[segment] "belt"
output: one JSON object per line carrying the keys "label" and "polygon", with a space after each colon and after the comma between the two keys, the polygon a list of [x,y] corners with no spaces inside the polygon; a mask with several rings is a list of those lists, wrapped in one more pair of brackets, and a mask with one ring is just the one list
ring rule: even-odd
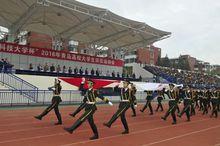
{"label": "belt", "polygon": [[121,100],[121,102],[129,102],[129,100]]}
{"label": "belt", "polygon": [[95,102],[85,102],[88,104],[95,104]]}

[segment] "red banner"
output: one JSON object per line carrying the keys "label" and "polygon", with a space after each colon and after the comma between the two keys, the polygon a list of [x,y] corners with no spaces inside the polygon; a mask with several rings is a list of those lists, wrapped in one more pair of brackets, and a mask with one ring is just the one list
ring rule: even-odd
{"label": "red banner", "polygon": [[[98,79],[93,79],[91,80],[95,82],[94,87],[94,89],[99,89],[113,83],[117,83],[120,82],[116,80],[112,80]],[[64,77],[59,77],[59,79],[60,79],[74,86],[75,86],[79,87],[81,83],[82,79],[83,78]],[[87,79],[85,79],[85,83],[84,88],[87,89],[88,89],[87,83]]]}
{"label": "red banner", "polygon": [[24,55],[41,57],[48,58],[52,58],[57,59],[74,61],[87,63],[98,64],[102,65],[115,66],[122,67],[124,64],[125,63],[121,60],[117,60],[108,58],[98,57],[87,55],[72,53],[62,51],[58,51],[49,49],[32,47],[24,45],[20,45],[12,43],[6,43],[0,42],[0,52],[4,52],[8,53],[19,54]]}

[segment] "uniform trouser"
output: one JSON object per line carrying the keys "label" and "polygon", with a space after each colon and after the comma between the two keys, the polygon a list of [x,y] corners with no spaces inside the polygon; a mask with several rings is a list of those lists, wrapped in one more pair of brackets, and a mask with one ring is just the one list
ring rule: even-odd
{"label": "uniform trouser", "polygon": [[203,114],[207,114],[208,112],[208,101],[203,101]]}
{"label": "uniform trouser", "polygon": [[91,108],[85,110],[85,111],[82,115],[69,129],[72,131],[76,130],[84,121],[85,123],[85,120],[88,120],[90,126],[92,130],[95,135],[98,135],[98,131],[96,126],[94,122],[93,115],[95,113],[96,109],[95,107],[91,107]]}
{"label": "uniform trouser", "polygon": [[76,116],[79,112],[85,108],[86,104],[87,103],[82,103],[72,114],[72,116]]}
{"label": "uniform trouser", "polygon": [[176,107],[176,111],[179,113],[180,113],[180,109],[178,103],[177,103]]}
{"label": "uniform trouser", "polygon": [[136,116],[136,111],[134,106],[136,105],[134,103],[130,103],[132,104],[130,105],[134,116],[135,114]]}
{"label": "uniform trouser", "polygon": [[207,104],[209,109],[211,109],[211,102],[209,98],[208,103],[209,104]]}
{"label": "uniform trouser", "polygon": [[190,120],[190,105],[185,105],[183,109],[180,113],[179,115],[181,116],[185,113],[188,120]]}
{"label": "uniform trouser", "polygon": [[146,104],[145,105],[141,111],[145,112],[144,111],[149,105],[150,113],[153,113],[152,105],[151,104],[151,100],[147,100]]}
{"label": "uniform trouser", "polygon": [[120,102],[119,107],[119,108],[109,121],[106,123],[110,126],[116,121],[119,116],[121,117],[121,121],[123,125],[125,130],[129,130],[125,115],[126,111],[129,109],[130,105],[130,103],[128,102]]}
{"label": "uniform trouser", "polygon": [[163,110],[162,101],[158,100],[158,105],[156,109],[156,111],[158,111],[160,107],[162,112]]}
{"label": "uniform trouser", "polygon": [[55,101],[45,109],[39,116],[41,118],[42,118],[48,114],[53,108],[54,110],[56,115],[59,123],[62,123],[62,120],[61,115],[59,111],[58,104],[59,106],[59,102]]}
{"label": "uniform trouser", "polygon": [[196,114],[195,111],[195,106],[193,102],[190,106],[190,111],[191,113],[189,114],[194,115]]}
{"label": "uniform trouser", "polygon": [[173,121],[176,122],[176,117],[175,113],[177,108],[177,104],[176,101],[169,101],[169,108],[164,117],[166,119],[169,115],[170,114],[171,114]]}
{"label": "uniform trouser", "polygon": [[220,111],[220,99],[219,102],[217,106],[218,111]]}
{"label": "uniform trouser", "polygon": [[195,108],[198,108],[199,107],[198,100],[199,99],[195,99]]}
{"label": "uniform trouser", "polygon": [[202,99],[198,100],[200,101],[199,106],[199,111],[203,110],[204,106],[203,108],[203,100]]}
{"label": "uniform trouser", "polygon": [[218,112],[217,105],[215,104],[213,104],[213,107],[211,116],[213,116],[215,113],[215,117],[218,117]]}

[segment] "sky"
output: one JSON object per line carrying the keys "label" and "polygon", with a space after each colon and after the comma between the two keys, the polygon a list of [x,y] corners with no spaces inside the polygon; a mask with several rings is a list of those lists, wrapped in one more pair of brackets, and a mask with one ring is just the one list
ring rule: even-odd
{"label": "sky", "polygon": [[181,54],[182,55],[188,54],[200,60],[207,61],[213,64],[220,64],[220,0],[78,0],[78,1],[95,6],[105,8],[121,16],[137,21],[144,22],[149,25],[158,29],[164,30],[172,33],[171,37],[167,39],[155,43],[155,46],[162,48],[162,56],[168,55],[169,58],[177,57]]}

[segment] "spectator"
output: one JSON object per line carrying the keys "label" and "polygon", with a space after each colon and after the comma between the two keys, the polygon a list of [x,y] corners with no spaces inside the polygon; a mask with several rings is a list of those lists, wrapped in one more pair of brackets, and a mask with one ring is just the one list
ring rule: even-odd
{"label": "spectator", "polygon": [[31,62],[29,65],[29,70],[33,70],[33,66]]}
{"label": "spectator", "polygon": [[42,71],[42,67],[40,63],[37,67],[37,71],[39,72]]}
{"label": "spectator", "polygon": [[85,71],[85,75],[88,75],[88,68],[86,68]]}
{"label": "spectator", "polygon": [[49,69],[49,67],[47,63],[45,63],[44,70],[44,72],[47,72]]}
{"label": "spectator", "polygon": [[137,78],[136,77],[135,73],[133,73],[132,76],[133,79]]}
{"label": "spectator", "polygon": [[113,70],[112,75],[113,79],[115,76],[115,72]]}
{"label": "spectator", "polygon": [[56,70],[58,74],[59,73],[61,72],[61,68],[60,65],[58,65]]}
{"label": "spectator", "polygon": [[68,72],[70,74],[72,74],[72,69],[73,68],[69,67]]}
{"label": "spectator", "polygon": [[126,77],[125,76],[124,72],[123,74],[122,72],[122,78]]}
{"label": "spectator", "polygon": [[97,76],[101,75],[99,73],[98,67],[96,70],[96,76]]}
{"label": "spectator", "polygon": [[120,78],[120,75],[118,71],[117,73],[117,77]]}
{"label": "spectator", "polygon": [[139,79],[141,82],[142,80],[142,76],[140,74]]}
{"label": "spectator", "polygon": [[65,64],[63,67],[63,73],[66,73],[67,71]]}
{"label": "spectator", "polygon": [[78,68],[76,66],[74,69],[74,74],[78,74]]}
{"label": "spectator", "polygon": [[79,71],[80,75],[84,74],[83,73],[83,71],[82,66]]}
{"label": "spectator", "polygon": [[50,68],[50,72],[55,72],[55,67],[53,63]]}
{"label": "spectator", "polygon": [[107,69],[106,76],[108,76],[109,78],[110,74],[108,70]]}
{"label": "spectator", "polygon": [[93,76],[94,76],[94,72],[95,73],[93,68],[92,67],[91,74]]}

